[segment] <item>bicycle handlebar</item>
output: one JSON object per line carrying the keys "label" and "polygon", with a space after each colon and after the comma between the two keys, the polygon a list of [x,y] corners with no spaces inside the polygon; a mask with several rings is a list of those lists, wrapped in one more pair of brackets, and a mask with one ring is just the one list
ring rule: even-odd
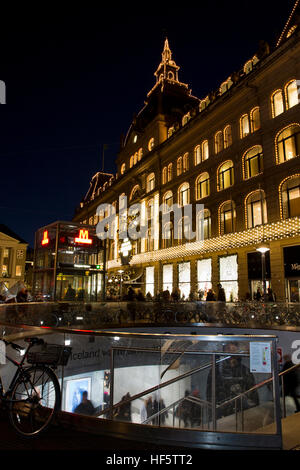
{"label": "bicycle handlebar", "polygon": [[[29,347],[33,346],[34,345],[40,345],[44,344],[44,340],[39,338],[25,338],[25,340],[28,344],[29,342]],[[15,343],[2,339],[3,342],[8,346],[10,345],[12,348],[20,352],[21,351],[25,348]]]}

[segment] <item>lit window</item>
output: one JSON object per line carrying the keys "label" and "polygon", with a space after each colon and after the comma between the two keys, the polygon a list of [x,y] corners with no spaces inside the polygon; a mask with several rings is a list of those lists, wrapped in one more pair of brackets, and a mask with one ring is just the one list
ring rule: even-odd
{"label": "lit window", "polygon": [[232,135],[231,126],[229,125],[227,125],[224,130],[224,150],[232,145]]}
{"label": "lit window", "polygon": [[209,239],[211,236],[211,214],[208,208],[203,210],[199,210],[197,213],[196,218],[196,232],[197,240],[199,241]]}
{"label": "lit window", "polygon": [[126,166],[124,162],[121,166],[121,170],[120,171],[122,176],[125,172],[126,168]]}
{"label": "lit window", "polygon": [[250,117],[251,131],[252,133],[260,129],[260,112],[259,107],[255,107],[257,108],[253,108],[250,113]]}
{"label": "lit window", "polygon": [[134,164],[134,156],[131,156],[130,159],[130,168],[132,168]]}
{"label": "lit window", "polygon": [[183,116],[182,121],[182,126],[186,125],[189,121],[191,118],[190,113],[187,113],[187,114]]}
{"label": "lit window", "polygon": [[230,255],[228,256],[223,256],[219,257],[219,274],[220,282],[225,291],[226,301],[236,301],[238,297],[238,268],[237,255]]}
{"label": "lit window", "polygon": [[200,101],[199,109],[201,113],[201,111],[202,111],[209,105],[210,101],[208,95],[206,98]]}
{"label": "lit window", "polygon": [[186,262],[184,263],[179,263],[178,266],[178,286],[180,291],[181,297],[188,298],[190,294],[191,285],[190,281],[191,277],[190,268],[190,262]]}
{"label": "lit window", "polygon": [[140,192],[140,188],[139,185],[135,185],[131,192],[129,199],[130,200],[132,200],[138,196]]}
{"label": "lit window", "polygon": [[240,135],[242,139],[250,134],[250,129],[249,118],[248,114],[246,114],[242,116],[240,120]]}
{"label": "lit window", "polygon": [[263,169],[263,160],[262,147],[260,146],[254,146],[245,153],[243,158],[244,178],[244,179],[248,179],[262,173]]}
{"label": "lit window", "polygon": [[198,287],[198,291],[202,291],[203,292],[203,296],[205,297],[208,290],[211,289],[212,285],[212,260],[213,259],[209,258],[207,259],[197,260],[197,273]]}
{"label": "lit window", "polygon": [[272,110],[272,116],[275,117],[283,113],[284,111],[284,106],[283,99],[282,90],[278,90],[273,93],[271,98]]}
{"label": "lit window", "polygon": [[208,196],[210,193],[210,183],[209,174],[206,172],[200,175],[196,180],[196,199],[198,200]]}
{"label": "lit window", "polygon": [[173,166],[171,162],[168,166],[168,181],[169,183],[172,179],[173,173]]}
{"label": "lit window", "polygon": [[257,190],[248,195],[245,200],[246,209],[247,223],[247,228],[252,228],[259,225],[267,223],[267,210],[265,197],[265,193],[261,190]]}
{"label": "lit window", "polygon": [[154,249],[154,238],[152,236],[152,230],[150,227],[147,231],[146,244],[146,251],[153,251]]}
{"label": "lit window", "polygon": [[192,231],[191,223],[189,217],[185,216],[186,217],[182,217],[178,223],[178,230],[177,234],[178,242],[179,245],[183,243],[185,239],[187,242],[191,240],[191,229]]}
{"label": "lit window", "polygon": [[163,265],[163,291],[169,290],[168,291],[171,293],[173,289],[173,265],[171,264],[167,264],[169,265]]}
{"label": "lit window", "polygon": [[138,159],[138,154],[139,153],[135,152],[134,157],[134,165],[137,163]]}
{"label": "lit window", "polygon": [[181,207],[190,203],[190,191],[189,184],[187,183],[185,183],[181,185],[178,191],[178,203]]}
{"label": "lit window", "polygon": [[167,137],[169,138],[173,135],[175,131],[175,127],[173,126],[169,128],[167,133]]}
{"label": "lit window", "polygon": [[182,157],[179,157],[177,160],[177,176],[181,175],[182,173],[183,166],[182,165]]}
{"label": "lit window", "polygon": [[173,205],[173,195],[172,191],[168,191],[163,197],[163,208],[164,212],[169,212],[171,209]]}
{"label": "lit window", "polygon": [[183,172],[185,172],[189,170],[189,154],[187,153],[185,153],[183,157]]}
{"label": "lit window", "polygon": [[234,183],[234,169],[233,162],[230,160],[225,162],[219,167],[218,172],[218,189],[219,191],[227,188],[233,185]]}
{"label": "lit window", "polygon": [[162,236],[163,246],[163,248],[169,248],[173,246],[174,234],[173,226],[172,222],[169,222],[164,225]]}
{"label": "lit window", "polygon": [[22,275],[22,266],[20,265],[16,265],[16,275],[17,277]]}
{"label": "lit window", "polygon": [[148,150],[151,151],[154,147],[154,138],[151,138],[148,143]]}
{"label": "lit window", "polygon": [[296,175],[289,177],[282,182],[280,186],[280,191],[281,203],[282,215],[281,213],[283,219],[289,218],[297,216],[300,216],[300,174],[296,174]]}
{"label": "lit window", "polygon": [[215,135],[215,152],[216,154],[223,150],[223,135],[222,131],[218,131]]}
{"label": "lit window", "polygon": [[162,184],[166,184],[167,180],[167,167],[164,167],[162,173]]}
{"label": "lit window", "polygon": [[134,143],[136,143],[138,138],[138,136],[136,135],[134,135],[133,140]]}
{"label": "lit window", "polygon": [[235,232],[236,222],[236,215],[235,204],[232,200],[224,202],[220,207],[219,210],[219,219],[220,235],[222,235]]}
{"label": "lit window", "polygon": [[199,145],[195,147],[194,152],[194,164],[197,165],[200,163],[201,163],[201,149],[200,145]]}
{"label": "lit window", "polygon": [[141,147],[138,151],[138,160],[139,162],[142,158],[143,154],[143,150]]}
{"label": "lit window", "polygon": [[298,94],[298,89],[296,80],[292,80],[292,81],[288,83],[285,87],[286,104],[286,108],[289,109],[299,103]]}
{"label": "lit window", "polygon": [[277,163],[282,163],[286,161],[296,157],[299,155],[300,147],[300,128],[299,124],[292,124],[280,132],[276,137],[276,145]]}
{"label": "lit window", "polygon": [[202,159],[203,161],[208,159],[209,157],[209,150],[208,141],[206,140],[202,142]]}
{"label": "lit window", "polygon": [[155,175],[156,174],[152,173],[147,177],[147,192],[148,192],[152,191],[155,187]]}
{"label": "lit window", "polygon": [[145,274],[145,281],[146,279],[145,286],[145,292],[146,296],[149,292],[152,295],[150,296],[154,296],[154,267],[152,266],[148,266],[150,267],[146,267]]}

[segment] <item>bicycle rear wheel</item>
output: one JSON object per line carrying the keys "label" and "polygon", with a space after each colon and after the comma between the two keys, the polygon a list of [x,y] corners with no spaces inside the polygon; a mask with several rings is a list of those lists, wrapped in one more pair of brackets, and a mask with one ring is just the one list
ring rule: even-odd
{"label": "bicycle rear wheel", "polygon": [[45,430],[50,424],[56,411],[60,410],[60,388],[59,383],[55,374],[51,369],[45,366],[36,365],[29,368],[21,373],[12,391],[9,413],[10,422],[14,428],[19,434],[29,437],[34,436]]}

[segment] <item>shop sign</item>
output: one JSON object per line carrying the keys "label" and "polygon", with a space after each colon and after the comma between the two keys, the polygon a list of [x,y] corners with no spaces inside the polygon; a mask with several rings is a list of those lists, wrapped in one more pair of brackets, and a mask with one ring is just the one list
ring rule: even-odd
{"label": "shop sign", "polygon": [[43,246],[49,244],[48,232],[46,229],[43,233],[43,238],[41,243]]}
{"label": "shop sign", "polygon": [[300,246],[293,246],[289,247],[285,247],[284,250],[284,261],[285,277],[291,277],[300,278]]}
{"label": "shop sign", "polygon": [[89,231],[86,229],[80,229],[79,234],[79,236],[75,238],[75,242],[78,243],[88,244],[92,244],[92,239],[89,238]]}

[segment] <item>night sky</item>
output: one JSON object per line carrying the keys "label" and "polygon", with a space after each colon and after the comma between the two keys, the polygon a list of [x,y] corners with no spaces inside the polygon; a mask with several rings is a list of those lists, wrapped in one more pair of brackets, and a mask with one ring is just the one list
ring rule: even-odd
{"label": "night sky", "polygon": [[40,2],[40,8],[20,7],[15,4],[13,12],[1,12],[0,49],[0,80],[5,80],[7,91],[7,104],[0,108],[0,138],[1,178],[0,223],[6,224],[33,246],[34,233],[37,228],[57,220],[71,220],[75,208],[87,191],[91,177],[102,168],[102,145],[110,145],[105,153],[105,172],[115,172],[115,160],[119,147],[121,133],[126,134],[133,117],[142,107],[147,93],[155,83],[154,73],[160,61],[165,36],[167,35],[174,59],[180,67],[179,80],[190,85],[193,95],[203,98],[255,54],[260,38],[273,44],[281,32],[293,6],[294,0],[275,2],[271,0],[242,0],[188,3],[160,3],[146,2],[135,6],[131,3],[115,4],[110,7],[99,2],[100,7],[88,6],[77,8],[71,2],[68,9],[60,4]]}

